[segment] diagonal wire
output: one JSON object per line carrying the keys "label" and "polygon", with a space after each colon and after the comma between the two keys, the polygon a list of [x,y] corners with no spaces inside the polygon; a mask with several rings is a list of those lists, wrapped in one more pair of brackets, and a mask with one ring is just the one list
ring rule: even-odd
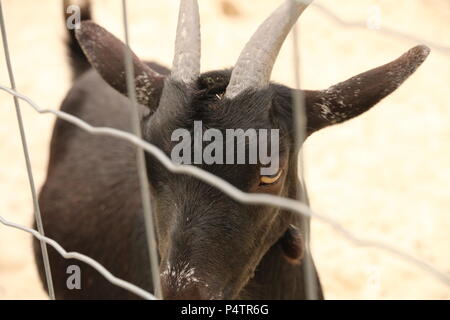
{"label": "diagonal wire", "polygon": [[[424,44],[447,55],[450,54],[450,46],[446,46],[438,43],[429,41],[425,39],[391,28],[387,27],[383,27],[383,28],[375,30],[374,31],[387,36],[395,37],[400,39]],[[320,4],[316,3],[311,4],[321,11],[332,20],[336,23],[343,27],[352,28],[357,28],[362,29],[369,30],[366,23],[362,21],[347,21],[343,19],[336,14],[331,10]]]}
{"label": "diagonal wire", "polygon": [[[309,207],[310,205],[307,189],[306,182],[304,178],[304,160],[302,144],[306,137],[306,115],[304,94],[300,89],[301,85],[299,40],[298,23],[293,26],[292,33],[293,60],[294,74],[295,90],[292,90],[294,122],[295,132],[295,152],[298,152],[298,167],[297,192],[296,199],[304,203]],[[316,279],[311,248],[311,223],[309,218],[302,216],[302,233],[304,237],[306,254],[303,259],[303,269],[305,281],[305,297],[309,300],[318,300],[318,285]],[[300,0],[291,0],[295,2]]]}
{"label": "diagonal wire", "polygon": [[[150,199],[149,184],[147,174],[144,151],[140,146],[137,146],[136,155],[137,167],[140,185],[141,195],[146,233],[147,244],[148,246],[153,286],[156,298],[162,298],[162,292],[161,287],[159,265],[154,224]],[[126,0],[122,0],[123,25],[124,29],[126,46],[125,49],[125,68],[127,84],[128,96],[132,102],[131,113],[131,117],[133,132],[137,137],[142,138],[141,127],[139,117],[139,107],[137,103],[134,78],[135,78],[131,50],[129,43],[127,9]]]}
{"label": "diagonal wire", "polygon": [[9,221],[0,216],[0,223],[6,226],[14,228],[29,233],[35,237],[42,242],[47,244],[51,246],[62,256],[67,259],[75,259],[83,262],[91,266],[101,274],[109,281],[113,284],[131,292],[144,299],[151,300],[157,299],[150,293],[140,288],[133,284],[121,279],[116,277],[104,267],[99,263],[95,260],[83,254],[76,252],[68,252],[58,243],[54,240],[44,236],[39,232],[33,229],[25,227],[15,223]]}
{"label": "diagonal wire", "polygon": [[114,137],[127,141],[142,148],[151,154],[157,159],[170,171],[174,173],[186,174],[194,177],[217,188],[235,200],[246,204],[265,205],[278,207],[312,218],[319,220],[333,228],[336,232],[356,246],[376,248],[389,253],[413,265],[427,273],[450,288],[450,276],[436,268],[427,262],[403,251],[389,244],[378,241],[357,237],[336,220],[327,216],[313,212],[308,206],[301,202],[287,198],[266,194],[255,194],[243,192],[224,180],[210,173],[192,165],[181,165],[173,163],[169,157],[159,148],[136,136],[128,132],[108,127],[96,127],[91,125],[79,118],[59,110],[41,108],[28,97],[4,86],[0,85],[0,89],[25,101],[35,110],[40,114],[50,113],[94,135],[102,135]]}
{"label": "diagonal wire", "polygon": [[[26,166],[27,173],[32,197],[34,213],[37,227],[39,232],[44,236],[44,230],[37,195],[35,185],[27,143],[20,106],[17,97],[14,97],[14,101],[21,139]],[[0,16],[1,32],[6,63],[11,86],[15,90],[16,87],[14,75],[11,62],[7,38],[7,35],[2,5],[2,1],[0,0]],[[50,298],[54,301],[55,296],[49,259],[47,249],[45,242],[41,241],[40,243],[48,291]]]}

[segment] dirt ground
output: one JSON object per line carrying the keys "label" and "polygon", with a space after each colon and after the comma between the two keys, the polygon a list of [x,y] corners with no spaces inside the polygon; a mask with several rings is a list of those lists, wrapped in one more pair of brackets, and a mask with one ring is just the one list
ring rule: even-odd
{"label": "dirt ground", "polygon": [[[450,55],[433,48],[429,59],[401,88],[369,112],[347,123],[324,130],[312,136],[306,144],[306,174],[313,210],[337,219],[357,235],[390,243],[432,264],[450,275],[450,195],[450,97],[449,93]],[[450,299],[450,289],[415,267],[376,249],[357,247],[342,238],[326,225],[313,221],[313,251],[327,299]],[[18,90],[27,95],[43,107],[57,108],[70,86],[69,75],[64,48],[64,31],[60,0],[3,0],[13,63]],[[417,43],[413,41],[382,35],[371,30],[345,28],[336,24],[315,7],[310,7],[301,19],[302,87],[310,89],[324,88],[356,74],[394,59]],[[238,1],[200,0],[203,48],[202,67],[204,71],[232,66],[245,43],[257,26],[281,0]],[[376,12],[381,13],[381,26],[394,28],[436,43],[450,46],[450,3],[445,0],[324,0],[318,2],[349,21],[369,19]],[[30,226],[32,218],[32,205],[12,98],[5,93],[0,93],[0,215],[12,221]],[[170,65],[177,17],[177,1],[130,0],[131,42],[136,52],[142,57]],[[31,251],[31,236],[0,225],[0,299],[48,299],[38,280]],[[35,179],[39,187],[46,173],[49,139],[54,119],[51,115],[38,115],[22,102],[22,107]],[[122,35],[120,1],[94,0],[94,15],[96,20],[118,36]],[[293,84],[292,59],[292,41],[287,41],[276,64],[272,79],[285,84]],[[10,86],[2,56],[0,71],[0,84]]]}

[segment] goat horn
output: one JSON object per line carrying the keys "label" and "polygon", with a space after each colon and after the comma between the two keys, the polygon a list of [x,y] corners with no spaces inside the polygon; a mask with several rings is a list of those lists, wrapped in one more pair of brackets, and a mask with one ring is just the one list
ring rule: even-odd
{"label": "goat horn", "polygon": [[191,83],[197,79],[200,73],[200,60],[201,50],[199,9],[197,0],[181,0],[179,14],[175,47],[175,53],[172,70],[172,77],[173,79],[187,83]]}
{"label": "goat horn", "polygon": [[300,15],[313,0],[287,0],[270,15],[257,30],[243,50],[232,72],[229,84],[226,90],[225,97],[229,98],[233,98],[248,88],[263,88],[269,84],[271,74],[276,58],[285,39]]}

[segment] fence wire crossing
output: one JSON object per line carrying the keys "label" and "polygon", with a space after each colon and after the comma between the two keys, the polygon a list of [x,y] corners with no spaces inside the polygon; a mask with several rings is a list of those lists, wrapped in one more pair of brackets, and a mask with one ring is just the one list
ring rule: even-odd
{"label": "fence wire crossing", "polygon": [[224,180],[212,174],[197,167],[189,165],[181,165],[173,163],[161,149],[127,132],[108,127],[94,127],[77,117],[59,110],[49,109],[42,109],[29,98],[9,88],[0,85],[0,89],[25,101],[39,113],[51,113],[64,120],[69,122],[90,133],[96,135],[104,135],[114,137],[125,140],[142,148],[151,154],[157,159],[171,172],[181,174],[186,174],[197,178],[217,188],[235,200],[247,204],[255,204],[279,207],[309,217],[317,219],[329,225],[339,234],[356,245],[377,248],[385,251],[400,258],[405,261],[410,263],[428,273],[446,285],[450,287],[450,276],[431,265],[427,262],[411,255],[391,245],[378,241],[362,238],[356,236],[337,221],[327,216],[313,212],[310,208],[303,203],[298,201],[268,194],[263,195],[243,192]]}
{"label": "fence wire crossing", "polygon": [[[37,227],[40,234],[44,236],[44,230],[35,186],[27,142],[18,98],[14,96],[14,101],[21,139],[25,159],[26,167],[33,203],[33,208]],[[3,46],[5,58],[7,66],[8,74],[10,80],[11,88],[15,90],[15,81],[9,51],[6,29],[2,5],[2,1],[0,0],[0,23]],[[49,296],[53,301],[55,298],[54,290],[51,272],[47,249],[45,242],[41,241],[41,248]]]}
{"label": "fence wire crossing", "polygon": [[144,299],[150,300],[154,300],[157,298],[154,295],[142,289],[131,283],[116,277],[108,271],[108,270],[95,260],[83,254],[76,252],[68,252],[60,245],[55,241],[49,238],[44,236],[35,230],[20,225],[9,221],[0,216],[0,221],[3,225],[23,231],[29,233],[35,237],[39,240],[51,246],[63,257],[67,259],[75,259],[83,262],[89,265],[95,269],[104,276],[107,280],[116,285],[135,294],[140,297]]}
{"label": "fence wire crossing", "polygon": [[[6,39],[6,32],[2,9],[0,0],[0,8],[1,26],[4,50],[11,82],[11,89],[0,84],[0,89],[10,94],[14,97],[22,140],[34,203],[36,218],[40,220],[40,216],[25,136],[18,103],[19,99],[24,101],[40,114],[50,113],[63,120],[70,122],[81,129],[94,135],[105,135],[128,141],[137,147],[137,165],[145,175],[145,162],[143,168],[139,163],[139,152],[147,151],[161,162],[168,170],[174,173],[190,175],[217,188],[235,200],[247,204],[267,205],[289,210],[308,218],[315,218],[329,225],[340,235],[355,245],[380,249],[397,257],[417,267],[444,284],[450,288],[450,276],[425,261],[383,242],[357,237],[337,221],[327,216],[315,213],[309,208],[306,191],[296,200],[265,194],[252,194],[243,192],[220,178],[195,166],[187,165],[179,165],[172,162],[162,150],[142,139],[136,129],[134,134],[108,127],[95,127],[79,118],[59,110],[41,108],[28,97],[17,92],[15,88],[14,79],[9,57],[8,45]],[[71,258],[80,260],[93,267],[105,277],[108,281],[145,299],[154,299],[160,297],[160,289],[156,289],[156,296],[126,281],[116,277],[94,259],[77,252],[68,252],[54,240],[44,236],[42,224],[37,223],[38,231],[10,222],[0,216],[0,223],[6,226],[18,229],[31,234],[40,240],[44,258],[44,265],[47,258],[46,272],[49,295],[53,300],[54,296],[48,259],[46,252],[46,244],[50,245],[65,258]],[[413,40],[426,43],[431,46],[439,49],[445,53],[450,53],[450,48],[437,44],[433,44],[413,36],[389,29],[383,32],[409,41]],[[156,244],[150,208],[145,214],[149,214],[150,220],[146,221],[147,238],[151,255],[154,248],[156,253]],[[296,86],[300,88],[300,80],[298,54],[298,39],[297,32],[294,28],[294,59]],[[126,49],[127,81],[128,91],[134,93],[134,82],[131,74],[132,70],[129,66],[132,57]],[[316,4],[315,5],[343,25],[353,27],[363,27],[358,23],[345,22],[329,10]],[[297,114],[295,118],[297,131],[297,143],[302,140],[303,129],[301,125],[304,120],[302,114]],[[122,0],[124,29],[127,47],[129,49],[128,32],[128,22],[126,16],[126,0]],[[143,202],[147,201],[150,207],[150,199],[144,200],[149,195],[144,182],[141,186]],[[306,271],[309,291],[316,284],[310,272]],[[294,102],[298,108],[297,110],[302,110],[303,97],[294,97]],[[156,267],[152,266],[152,277],[157,279],[156,287],[159,282],[158,264]],[[307,298],[315,299],[312,295],[308,293]],[[157,264],[158,259],[151,259]],[[301,177],[301,181],[304,187],[303,177]],[[147,191],[147,196],[143,195]]]}
{"label": "fence wire crossing", "polygon": [[[148,246],[153,285],[156,297],[162,298],[162,292],[160,278],[159,261],[158,256],[154,223],[151,207],[149,185],[145,160],[144,150],[137,146],[136,160],[140,186],[141,196],[146,234],[147,246]],[[142,138],[140,121],[134,81],[135,77],[132,59],[132,54],[129,42],[128,22],[127,13],[127,5],[126,0],[122,0],[122,5],[123,21],[125,40],[126,45],[124,49],[125,53],[125,67],[128,95],[132,103],[131,121],[134,133],[137,137]]]}

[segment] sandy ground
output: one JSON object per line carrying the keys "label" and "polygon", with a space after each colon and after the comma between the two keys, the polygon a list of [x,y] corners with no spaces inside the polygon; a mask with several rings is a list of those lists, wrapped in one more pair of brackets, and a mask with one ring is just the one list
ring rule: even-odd
{"label": "sandy ground", "polygon": [[[306,173],[313,209],[338,220],[357,235],[390,243],[425,260],[450,275],[450,198],[449,194],[450,166],[450,97],[449,93],[450,57],[435,49],[423,67],[395,93],[366,114],[345,124],[324,130],[310,138],[306,145]],[[313,251],[328,299],[450,299],[450,289],[423,272],[379,250],[357,247],[344,240],[329,227],[319,222],[313,222]],[[64,31],[59,0],[3,0],[11,50],[18,89],[42,106],[56,109],[70,86],[69,75],[63,46]],[[396,57],[417,43],[364,30],[344,28],[335,24],[316,8],[309,8],[301,20],[302,87],[312,89],[324,88]],[[243,1],[229,0],[233,7],[225,6],[217,0],[200,0],[203,44],[202,70],[232,66],[246,41],[257,26],[280,1],[276,0]],[[392,27],[425,39],[450,46],[450,4],[444,0],[325,0],[319,2],[349,20],[367,20],[379,7],[382,27]],[[4,93],[0,93],[0,214],[9,220],[30,226],[32,218],[32,205],[12,98]],[[132,45],[140,56],[170,65],[177,15],[177,1],[134,1],[129,1]],[[0,226],[0,299],[47,299],[38,280],[31,252],[31,237],[21,232]],[[23,102],[22,107],[35,179],[38,186],[42,183],[46,170],[49,138],[54,118],[48,115],[38,115]],[[120,1],[96,0],[94,10],[96,20],[121,37]],[[273,79],[285,84],[293,84],[291,41],[287,41],[275,67]],[[4,61],[1,57],[0,84],[9,85]]]}

